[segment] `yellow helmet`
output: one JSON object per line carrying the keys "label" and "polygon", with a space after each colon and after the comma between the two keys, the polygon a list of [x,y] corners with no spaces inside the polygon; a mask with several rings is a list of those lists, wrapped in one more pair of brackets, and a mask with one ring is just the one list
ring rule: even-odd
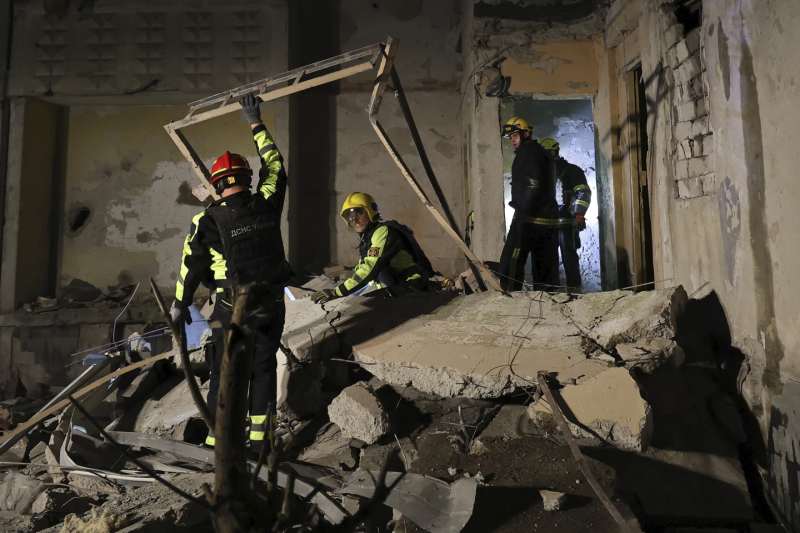
{"label": "yellow helmet", "polygon": [[503,126],[502,133],[502,137],[509,137],[513,133],[520,133],[526,131],[531,132],[532,128],[531,124],[526,120],[522,118],[518,117],[513,117]]}
{"label": "yellow helmet", "polygon": [[341,210],[340,215],[345,222],[349,226],[345,213],[350,209],[357,208],[364,208],[368,213],[370,221],[374,222],[378,221],[381,217],[377,204],[372,196],[368,194],[359,192],[354,192],[349,195],[344,202]]}
{"label": "yellow helmet", "polygon": [[538,141],[541,146],[546,150],[550,151],[551,150],[559,150],[560,146],[558,142],[554,138],[547,137]]}

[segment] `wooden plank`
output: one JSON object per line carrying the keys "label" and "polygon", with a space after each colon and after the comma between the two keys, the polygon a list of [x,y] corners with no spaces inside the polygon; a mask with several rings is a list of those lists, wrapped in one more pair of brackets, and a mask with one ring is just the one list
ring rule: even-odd
{"label": "wooden plank", "polygon": [[[111,373],[79,390],[72,396],[77,400],[93,391],[98,387],[106,383],[119,376],[140,368],[154,362],[175,356],[179,353],[175,349],[153,357],[152,357],[128,366]],[[34,426],[43,420],[67,407],[70,403],[69,397],[57,403],[48,409],[39,413],[22,425],[0,438],[0,446],[21,434],[24,435]]]}
{"label": "wooden plank", "polygon": [[461,250],[467,257],[479,270],[486,282],[492,289],[500,291],[502,290],[498,282],[483,266],[482,262],[478,259],[456,231],[452,228],[448,222],[430,201],[425,193],[421,188],[402,158],[389,139],[379,121],[376,121],[372,123],[376,133],[414,191],[423,202],[425,206],[445,231],[457,244]]}
{"label": "wooden plank", "polygon": [[[270,101],[337,80],[343,79],[356,74],[370,70],[375,67],[371,59],[370,60],[339,71],[334,72],[266,93],[257,95],[263,102]],[[168,132],[180,129],[190,125],[206,121],[241,109],[240,103],[236,102],[231,104],[187,117],[164,126]]]}
{"label": "wooden plank", "polygon": [[189,163],[191,167],[200,178],[203,184],[216,201],[220,198],[213,187],[210,182],[210,174],[208,170],[193,148],[183,134],[178,130],[171,130],[168,126],[164,126],[167,132],[173,140],[176,145]]}
{"label": "wooden plank", "polygon": [[377,121],[377,114],[379,110],[383,94],[384,94],[393,65],[393,60],[400,41],[388,36],[387,41],[381,61],[368,108],[367,109],[371,122]]}
{"label": "wooden plank", "polygon": [[258,89],[263,93],[265,88],[281,83],[293,80],[303,75],[312,73],[373,55],[381,49],[383,43],[375,43],[356,50],[307,65],[267,78],[260,80],[189,103],[189,107],[199,109],[233,97],[242,96]]}

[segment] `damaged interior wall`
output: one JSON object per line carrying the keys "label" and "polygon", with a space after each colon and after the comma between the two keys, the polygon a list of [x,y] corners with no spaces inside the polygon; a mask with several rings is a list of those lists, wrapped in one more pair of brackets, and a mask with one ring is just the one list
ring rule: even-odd
{"label": "damaged interior wall", "polygon": [[[34,98],[53,104],[65,118],[63,131],[18,124],[11,130],[11,146],[30,135],[57,134],[67,159],[56,169],[59,204],[53,212],[57,219],[49,229],[60,235],[48,258],[26,253],[37,265],[19,265],[31,271],[51,263],[46,287],[16,288],[16,264],[9,258],[16,248],[4,249],[2,307],[6,311],[79,278],[104,289],[110,285],[145,282],[150,275],[171,294],[178,272],[182,243],[192,218],[204,205],[191,191],[201,183],[162,128],[166,123],[186,116],[188,102],[287,70],[288,28],[286,2],[274,1],[231,5],[221,1],[203,1],[190,11],[177,1],[133,9],[123,1],[107,1],[87,7],[68,6],[61,17],[45,11],[41,3],[15,3],[9,96],[25,98],[33,110],[45,105]],[[260,166],[246,122],[236,113],[185,129],[185,133],[207,166],[225,150],[242,152],[256,169]],[[289,154],[288,103],[284,99],[262,105],[262,115],[283,153]],[[18,165],[9,165],[8,194],[16,181],[29,182],[46,178],[42,171],[31,172]],[[52,149],[44,153],[44,139],[25,145],[50,160]],[[7,200],[11,209],[24,211],[13,193]],[[25,292],[24,299],[8,297],[11,290]],[[47,166],[44,157],[35,164]]]}
{"label": "damaged interior wall", "polygon": [[[185,108],[173,106],[99,107],[78,106],[70,108],[64,206],[65,217],[61,234],[61,259],[59,263],[59,285],[66,285],[75,277],[102,287],[141,282],[152,276],[161,287],[172,287],[177,280],[184,241],[192,218],[201,211],[206,203],[193,194],[193,189],[202,196],[205,190],[187,162],[171,142],[163,128],[164,124],[184,115]],[[245,120],[237,112],[186,128],[185,134],[208,168],[219,154],[227,150],[245,155],[253,169],[260,169],[260,162]],[[270,131],[275,131],[275,107],[266,103],[262,108],[262,118]],[[88,219],[81,216],[89,209]],[[275,141],[282,147],[281,139]]]}
{"label": "damaged interior wall", "polygon": [[[365,192],[375,197],[384,220],[397,220],[411,227],[436,269],[447,275],[463,272],[467,267],[454,243],[435,221],[405,180],[371,127],[365,110],[372,90],[374,73],[349,78],[320,90],[318,96],[300,95],[293,119],[301,131],[309,124],[325,138],[315,142],[301,133],[291,160],[299,172],[292,177],[299,181],[303,197],[292,200],[296,206],[292,243],[299,243],[293,257],[293,267],[300,272],[333,264],[355,265],[358,260],[358,239],[347,227],[339,215],[344,200],[351,192]],[[461,58],[459,50],[460,20],[457,2],[391,0],[377,3],[363,3],[350,0],[323,7],[311,4],[296,6],[298,19],[306,24],[292,29],[300,39],[314,28],[313,33],[321,32],[329,50],[324,53],[313,40],[297,43],[303,62],[315,61],[384,40],[390,35],[400,40],[396,64],[409,104],[435,173],[457,221],[465,221],[460,133],[457,117],[460,98],[457,81],[461,78]],[[429,197],[435,198],[413,146],[410,134],[395,98],[388,90],[381,111],[381,123]],[[313,48],[316,55],[303,54],[303,48]],[[328,160],[334,172],[325,169]]]}
{"label": "damaged interior wall", "polygon": [[[800,433],[796,407],[800,402],[800,372],[798,319],[800,306],[796,297],[796,274],[800,265],[799,223],[793,213],[800,191],[795,170],[800,163],[796,147],[800,139],[798,100],[800,65],[786,59],[796,55],[796,36],[792,29],[800,23],[800,8],[794,1],[771,2],[769,10],[741,0],[704,0],[698,65],[691,65],[691,57],[676,58],[680,64],[670,64],[670,50],[686,44],[684,28],[677,25],[672,6],[655,0],[642,1],[642,62],[646,79],[664,67],[667,90],[654,81],[647,86],[648,97],[653,103],[655,169],[661,217],[664,276],[684,285],[689,293],[702,288],[698,296],[720,300],[722,309],[716,318],[729,333],[734,348],[724,355],[734,362],[742,353],[747,359],[737,382],[757,423],[750,428],[757,444],[754,451],[773,508],[786,524],[800,524],[800,497],[797,480]],[[704,82],[713,155],[692,155],[693,167],[704,166],[679,189],[679,132],[689,121],[694,128],[700,117],[687,120],[680,107],[689,69]]]}

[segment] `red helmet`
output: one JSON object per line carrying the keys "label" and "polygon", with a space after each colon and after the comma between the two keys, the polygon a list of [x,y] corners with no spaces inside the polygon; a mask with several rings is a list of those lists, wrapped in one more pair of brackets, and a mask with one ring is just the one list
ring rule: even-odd
{"label": "red helmet", "polygon": [[249,164],[245,158],[240,155],[231,153],[227,150],[226,153],[216,159],[212,167],[210,180],[212,184],[216,184],[221,179],[228,176],[241,175],[252,177],[253,172]]}

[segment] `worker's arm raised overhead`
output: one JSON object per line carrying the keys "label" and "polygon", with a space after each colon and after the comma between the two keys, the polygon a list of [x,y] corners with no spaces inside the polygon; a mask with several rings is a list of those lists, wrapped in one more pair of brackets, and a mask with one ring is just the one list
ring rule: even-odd
{"label": "worker's arm raised overhead", "polygon": [[278,149],[272,136],[263,123],[260,114],[260,107],[261,100],[253,94],[248,94],[241,98],[240,102],[245,116],[250,124],[254,140],[262,164],[259,174],[259,180],[257,188],[258,193],[270,202],[278,213],[282,212],[284,203],[288,179],[283,162],[283,158]]}
{"label": "worker's arm raised overhead", "polygon": [[264,198],[273,203],[278,212],[282,212],[288,181],[282,156],[278,150],[272,137],[266,127],[262,124],[253,129],[253,135],[262,163],[259,175],[258,191]]}

